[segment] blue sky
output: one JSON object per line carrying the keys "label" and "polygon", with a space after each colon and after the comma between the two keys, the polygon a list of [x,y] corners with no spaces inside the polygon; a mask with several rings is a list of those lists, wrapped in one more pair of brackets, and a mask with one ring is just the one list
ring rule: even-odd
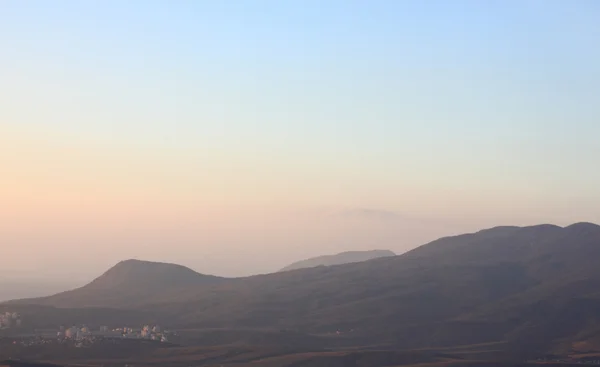
{"label": "blue sky", "polygon": [[[9,181],[1,187],[0,196],[25,209],[12,227],[24,226],[68,199],[74,203],[64,217],[99,221],[117,208],[103,203],[121,203],[133,211],[143,201],[185,217],[183,203],[207,202],[207,213],[220,213],[234,227],[241,221],[233,211],[253,217],[257,207],[295,213],[320,208],[367,209],[442,220],[461,218],[451,231],[477,229],[482,226],[547,222],[600,221],[600,172],[594,168],[600,157],[600,47],[600,5],[594,1],[210,1],[12,1],[0,2],[0,155]],[[401,251],[449,228],[409,234],[387,228],[385,246]],[[375,246],[345,240],[341,233],[332,248]],[[316,255],[320,245],[298,249],[298,254]],[[12,233],[10,239],[34,246],[34,240]],[[212,241],[236,245],[215,232]],[[66,233],[56,235],[67,243],[77,242]],[[313,241],[316,245],[328,240],[315,234]]]}

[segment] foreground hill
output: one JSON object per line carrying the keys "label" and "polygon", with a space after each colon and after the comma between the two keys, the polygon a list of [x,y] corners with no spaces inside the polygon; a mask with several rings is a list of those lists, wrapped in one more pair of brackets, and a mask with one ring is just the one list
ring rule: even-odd
{"label": "foreground hill", "polygon": [[181,265],[135,260],[127,260],[119,263],[85,286],[48,297],[18,301],[20,303],[43,305],[63,306],[71,308],[80,307],[133,307],[141,304],[152,303],[155,299],[159,298],[167,292],[174,294],[199,286],[212,285],[224,280],[225,278],[201,274]]}
{"label": "foreground hill", "polygon": [[368,251],[351,251],[339,253],[340,254],[321,256],[312,258],[296,262],[280,270],[281,271],[286,271],[321,266],[328,266],[359,262],[385,257],[395,256],[394,252],[387,250],[370,250]]}
{"label": "foreground hill", "polygon": [[[565,227],[545,225],[527,227],[500,227],[469,234],[439,239],[402,255],[331,267],[317,267],[225,281],[201,277],[203,284],[188,283],[184,292],[157,291],[154,297],[136,305],[137,309],[159,315],[174,327],[205,329],[213,328],[282,329],[321,335],[334,335],[331,340],[358,345],[392,345],[401,349],[503,342],[515,353],[532,354],[550,350],[600,349],[600,226],[588,223],[580,223]],[[109,306],[107,300],[98,294],[117,288],[88,287],[85,292],[70,293],[69,297],[57,296],[36,301],[59,307]],[[115,307],[132,307],[127,298],[109,303]]]}

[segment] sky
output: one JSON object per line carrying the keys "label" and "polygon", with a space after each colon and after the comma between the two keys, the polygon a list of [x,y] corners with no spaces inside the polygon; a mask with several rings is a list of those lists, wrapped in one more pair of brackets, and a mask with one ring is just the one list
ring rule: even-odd
{"label": "sky", "polygon": [[131,258],[181,263],[203,273],[234,277],[271,272],[302,258],[350,250],[389,249],[400,253],[437,238],[499,225],[568,224],[581,221],[600,222],[600,142],[600,3],[593,1],[516,0],[500,1],[453,0],[401,1],[318,0],[146,1],[0,0],[0,245],[4,256],[0,279],[52,279],[82,283],[93,278],[120,260]]}

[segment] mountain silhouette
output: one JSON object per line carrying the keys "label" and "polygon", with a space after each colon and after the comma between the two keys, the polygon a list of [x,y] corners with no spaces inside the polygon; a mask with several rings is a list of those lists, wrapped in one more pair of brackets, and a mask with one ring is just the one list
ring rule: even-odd
{"label": "mountain silhouette", "polygon": [[503,342],[514,351],[528,355],[544,351],[571,350],[577,345],[600,346],[600,226],[590,223],[579,223],[564,227],[545,225],[522,227],[498,227],[464,235],[442,238],[400,255],[334,266],[322,266],[229,280],[202,275],[178,266],[123,262],[84,288],[42,299],[18,301],[60,307],[133,307],[159,315],[175,328],[194,328],[288,329],[308,333],[351,333],[345,340],[349,343],[353,340],[409,348],[465,345]]}
{"label": "mountain silhouette", "polygon": [[345,264],[370,260],[383,257],[395,256],[395,253],[389,250],[370,250],[366,251],[352,251],[344,252],[333,255],[328,255],[316,257],[296,262],[280,270],[281,271],[286,271],[321,266],[328,266]]}
{"label": "mountain silhouette", "polygon": [[131,259],[120,262],[100,276],[85,286],[48,297],[26,300],[27,303],[46,305],[64,305],[68,307],[94,307],[100,305],[104,307],[130,307],[141,304],[150,303],[159,298],[166,291],[174,293],[199,286],[209,285],[217,283],[225,279],[219,277],[201,274],[181,265],[165,263],[136,260]]}

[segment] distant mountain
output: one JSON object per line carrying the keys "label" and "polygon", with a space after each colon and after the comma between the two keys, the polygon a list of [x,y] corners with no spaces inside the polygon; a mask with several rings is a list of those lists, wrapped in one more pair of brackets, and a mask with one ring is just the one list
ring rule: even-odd
{"label": "distant mountain", "polygon": [[281,271],[285,271],[322,266],[328,266],[359,262],[385,257],[395,256],[396,254],[389,250],[370,250],[368,251],[351,251],[339,253],[340,254],[321,256],[312,258],[296,262],[280,270]]}
{"label": "distant mountain", "polygon": [[174,264],[136,260],[127,260],[119,263],[86,286],[89,289],[107,289],[140,290],[151,289],[155,291],[168,287],[179,286],[187,286],[210,283],[219,280],[223,278],[198,273],[184,266]]}
{"label": "distant mountain", "polygon": [[201,274],[181,265],[135,260],[127,260],[120,262],[90,283],[80,288],[60,293],[47,297],[19,301],[19,303],[26,303],[42,305],[56,305],[70,307],[131,307],[142,304],[157,302],[167,294],[176,294],[190,288],[218,283],[226,278]]}

